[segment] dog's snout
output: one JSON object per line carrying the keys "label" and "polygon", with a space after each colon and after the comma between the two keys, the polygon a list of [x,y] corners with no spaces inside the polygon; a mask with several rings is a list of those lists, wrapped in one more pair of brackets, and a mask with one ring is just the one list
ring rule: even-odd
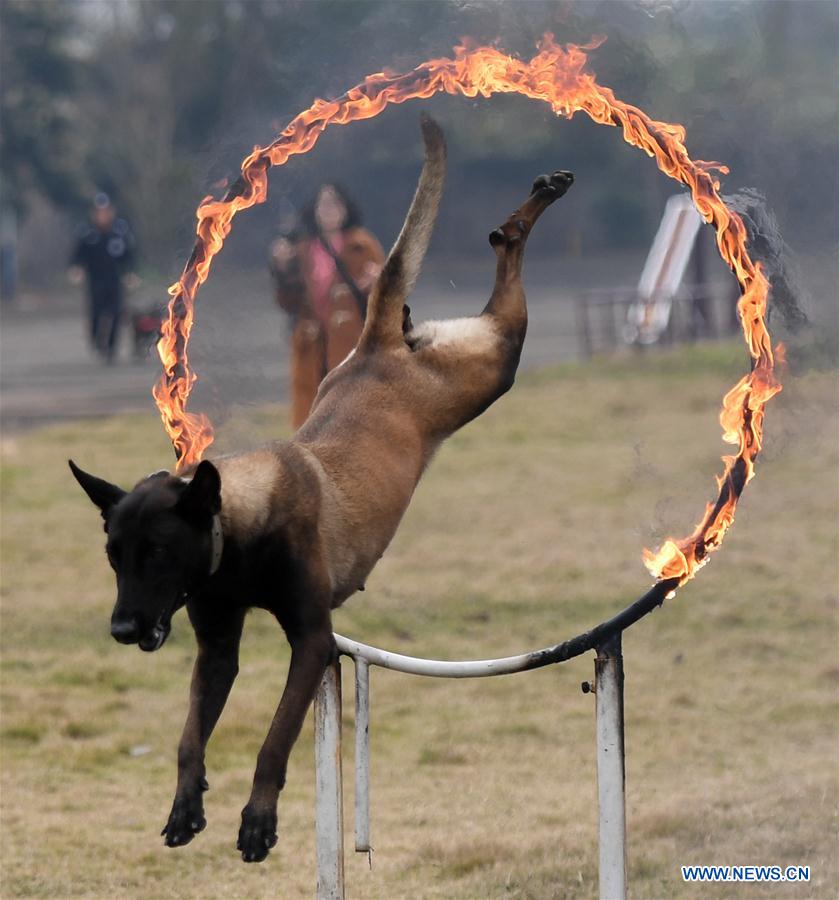
{"label": "dog's snout", "polygon": [[135,617],[112,619],[111,624],[111,634],[114,639],[121,643],[128,644],[137,643],[140,638],[140,634],[139,623]]}

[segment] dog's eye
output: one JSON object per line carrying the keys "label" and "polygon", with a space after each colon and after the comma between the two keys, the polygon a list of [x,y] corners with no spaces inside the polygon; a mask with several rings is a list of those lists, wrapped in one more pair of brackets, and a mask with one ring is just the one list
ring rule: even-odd
{"label": "dog's eye", "polygon": [[166,547],[162,545],[152,545],[150,549],[151,555],[157,558],[163,557],[166,553]]}

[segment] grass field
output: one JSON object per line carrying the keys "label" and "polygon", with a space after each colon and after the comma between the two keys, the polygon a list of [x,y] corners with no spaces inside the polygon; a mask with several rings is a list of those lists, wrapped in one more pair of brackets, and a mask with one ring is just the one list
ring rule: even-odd
{"label": "grass field", "polygon": [[[246,624],[240,677],[208,751],[207,829],[188,848],[165,849],[160,836],[174,789],[176,743],[185,714],[194,643],[184,614],[177,615],[167,647],[152,656],[115,644],[107,633],[114,586],[104,557],[100,518],[67,472],[65,459],[125,485],[172,460],[160,424],[149,414],[52,427],[4,440],[2,542],[2,897],[305,898],[315,896],[313,751],[310,719],[295,750],[280,808],[280,842],[264,864],[246,867],[235,850],[239,813],[247,797],[255,758],[281,690],[289,654],[279,627],[259,611]],[[837,573],[837,396],[835,371],[794,371],[768,410],[766,450],[723,549],[697,580],[625,636],[630,895],[637,897],[835,897],[839,886],[837,843],[837,723],[839,580]],[[640,563],[641,548],[690,530],[712,494],[722,446],[716,416],[719,398],[745,367],[744,351],[737,345],[709,345],[522,376],[512,393],[446,445],[432,465],[393,544],[367,585],[335,618],[335,630],[409,654],[469,659],[519,652],[569,637],[642,593],[650,582]],[[594,672],[591,656],[527,675],[467,682],[425,680],[379,670],[372,671],[372,791],[373,867],[352,852],[352,777],[346,777],[347,877],[349,898],[589,898],[597,892],[596,791],[593,752],[593,699],[578,688]],[[684,885],[679,864],[809,864],[809,885]],[[242,435],[277,436],[283,411],[258,410],[227,424],[219,442],[244,446]],[[345,665],[346,775],[352,774],[352,666]]]}

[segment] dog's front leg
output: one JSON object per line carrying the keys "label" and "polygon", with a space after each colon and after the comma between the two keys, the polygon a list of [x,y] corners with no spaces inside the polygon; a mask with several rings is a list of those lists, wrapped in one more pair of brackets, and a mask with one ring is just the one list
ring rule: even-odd
{"label": "dog's front leg", "polygon": [[185,845],[206,826],[203,808],[203,793],[208,787],[205,775],[205,747],[224,706],[238,671],[239,645],[244,617],[243,611],[237,610],[225,616],[210,615],[205,611],[207,622],[202,621],[202,613],[190,606],[189,611],[198,641],[198,655],[194,666],[190,694],[190,708],[178,750],[178,777],[176,793],[169,819],[162,832],[166,845],[172,847]]}
{"label": "dog's front leg", "polygon": [[258,758],[250,799],[243,810],[237,846],[246,862],[261,862],[277,841],[277,805],[279,793],[285,784],[287,764],[292,747],[298,736],[307,712],[325,670],[335,651],[330,621],[327,615],[325,624],[301,633],[287,632],[292,651],[287,681],[281,700]]}

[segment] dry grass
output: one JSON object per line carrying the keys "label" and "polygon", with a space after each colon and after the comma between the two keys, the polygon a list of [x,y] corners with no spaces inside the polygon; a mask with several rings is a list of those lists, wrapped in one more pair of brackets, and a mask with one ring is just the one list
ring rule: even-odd
{"label": "dry grass", "polygon": [[[124,484],[171,460],[164,436],[151,415],[48,428],[4,442],[2,681],[2,896],[310,898],[314,890],[312,738],[310,722],[293,756],[288,787],[281,800],[281,841],[264,865],[244,866],[235,851],[239,811],[246,800],[255,757],[281,689],[288,654],[278,627],[258,611],[246,627],[240,678],[208,752],[207,830],[186,849],[167,850],[159,837],[174,787],[176,741],[185,714],[193,641],[182,614],[164,651],[151,657],[117,646],[106,633],[113,588],[103,554],[99,518],[65,470],[66,457]],[[837,722],[837,409],[834,373],[802,373],[771,406],[764,459],[724,550],[677,599],[626,635],[630,881],[634,898],[745,896],[745,888],[686,886],[678,875],[681,863],[798,863],[812,866],[807,886],[750,885],[748,897],[836,896]],[[744,364],[740,347],[705,347],[524,377],[510,395],[448,444],[432,466],[393,545],[367,586],[335,619],[339,631],[415,655],[466,658],[517,652],[566,637],[637,596],[649,582],[639,563],[641,546],[689,529],[710,495],[720,447],[716,402]],[[593,671],[588,658],[523,676],[467,682],[422,680],[378,670],[372,672],[373,870],[347,846],[349,898],[576,898],[596,895],[596,831],[592,701],[578,687]],[[274,412],[252,412],[248,429],[272,433]],[[351,828],[352,778],[347,779],[346,811]],[[352,740],[348,741],[344,772],[351,773]],[[345,695],[351,698],[350,665],[345,664]]]}

